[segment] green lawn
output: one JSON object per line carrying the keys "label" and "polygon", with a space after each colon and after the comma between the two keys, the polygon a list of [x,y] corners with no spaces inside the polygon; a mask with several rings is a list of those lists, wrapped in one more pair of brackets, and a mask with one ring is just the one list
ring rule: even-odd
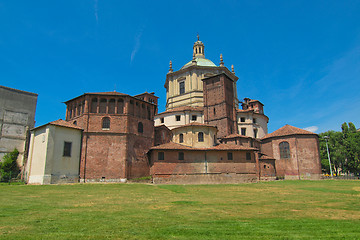
{"label": "green lawn", "polygon": [[285,181],[232,185],[157,185],[135,184],[83,184],[42,186],[10,185],[4,184],[0,185],[0,239],[360,239],[360,181],[347,181],[326,180],[322,181]]}

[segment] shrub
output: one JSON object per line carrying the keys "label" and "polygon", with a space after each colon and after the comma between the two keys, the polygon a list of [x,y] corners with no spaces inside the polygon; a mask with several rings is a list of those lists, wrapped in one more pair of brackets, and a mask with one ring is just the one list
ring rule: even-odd
{"label": "shrub", "polygon": [[7,182],[11,180],[13,178],[17,178],[20,172],[20,170],[17,164],[17,160],[19,153],[19,151],[15,148],[13,151],[4,155],[3,160],[4,161],[0,162],[0,182]]}

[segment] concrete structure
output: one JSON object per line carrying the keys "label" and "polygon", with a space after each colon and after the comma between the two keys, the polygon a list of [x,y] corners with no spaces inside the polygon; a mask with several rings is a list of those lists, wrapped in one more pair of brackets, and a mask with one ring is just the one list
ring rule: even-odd
{"label": "concrete structure", "polygon": [[132,96],[117,92],[104,92],[100,93],[86,93],[80,96],[65,102],[67,106],[66,121],[70,122],[84,129],[83,136],[80,169],[80,177],[81,181],[94,181],[123,182],[128,179],[145,176],[148,176],[150,170],[146,153],[154,144],[154,116],[157,111],[157,97],[152,93],[146,93],[135,96]]}
{"label": "concrete structure", "polygon": [[80,154],[82,134],[82,129],[79,127],[63,120],[58,120],[36,128],[31,131],[31,140],[29,154],[29,158],[26,165],[25,178],[29,184],[45,184],[66,183],[79,182],[79,170]]}
{"label": "concrete structure", "polygon": [[30,135],[29,130],[35,126],[35,113],[37,101],[37,94],[23,91],[2,86],[0,86],[0,162],[6,153],[12,152],[16,147],[19,152],[18,163],[21,169],[23,169],[27,153],[28,147],[27,141]]}

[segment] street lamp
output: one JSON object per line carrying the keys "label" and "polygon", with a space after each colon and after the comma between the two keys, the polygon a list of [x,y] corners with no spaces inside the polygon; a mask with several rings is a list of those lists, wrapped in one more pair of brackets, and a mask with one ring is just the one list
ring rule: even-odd
{"label": "street lamp", "polygon": [[322,138],[324,138],[326,142],[327,152],[329,163],[331,177],[333,177],[332,169],[331,164],[330,156],[328,146],[328,142],[329,136],[325,136]]}

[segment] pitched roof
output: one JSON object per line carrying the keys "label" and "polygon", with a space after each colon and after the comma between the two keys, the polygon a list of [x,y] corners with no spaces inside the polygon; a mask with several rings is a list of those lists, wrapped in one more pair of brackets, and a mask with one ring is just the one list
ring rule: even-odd
{"label": "pitched roof", "polygon": [[245,136],[240,134],[234,133],[236,134],[232,134],[224,137],[221,139],[225,139],[240,138],[253,138],[249,136]]}
{"label": "pitched roof", "polygon": [[266,154],[262,154],[264,155],[261,155],[259,159],[262,160],[275,160],[275,158],[267,155]]}
{"label": "pitched roof", "polygon": [[202,123],[196,122],[191,122],[191,123],[184,125],[174,128],[175,129],[186,127],[196,126],[209,127],[216,128],[218,127]]}
{"label": "pitched roof", "polygon": [[37,127],[32,129],[33,130],[49,125],[51,125],[65,127],[81,130],[82,130],[84,129],[80,127],[69,122],[65,121],[61,119],[57,119],[59,120],[53,121],[48,123]]}
{"label": "pitched roof", "polygon": [[266,139],[268,138],[284,136],[297,135],[318,135],[312,132],[289,125],[286,125],[281,128],[269,134],[265,135],[262,139]]}

